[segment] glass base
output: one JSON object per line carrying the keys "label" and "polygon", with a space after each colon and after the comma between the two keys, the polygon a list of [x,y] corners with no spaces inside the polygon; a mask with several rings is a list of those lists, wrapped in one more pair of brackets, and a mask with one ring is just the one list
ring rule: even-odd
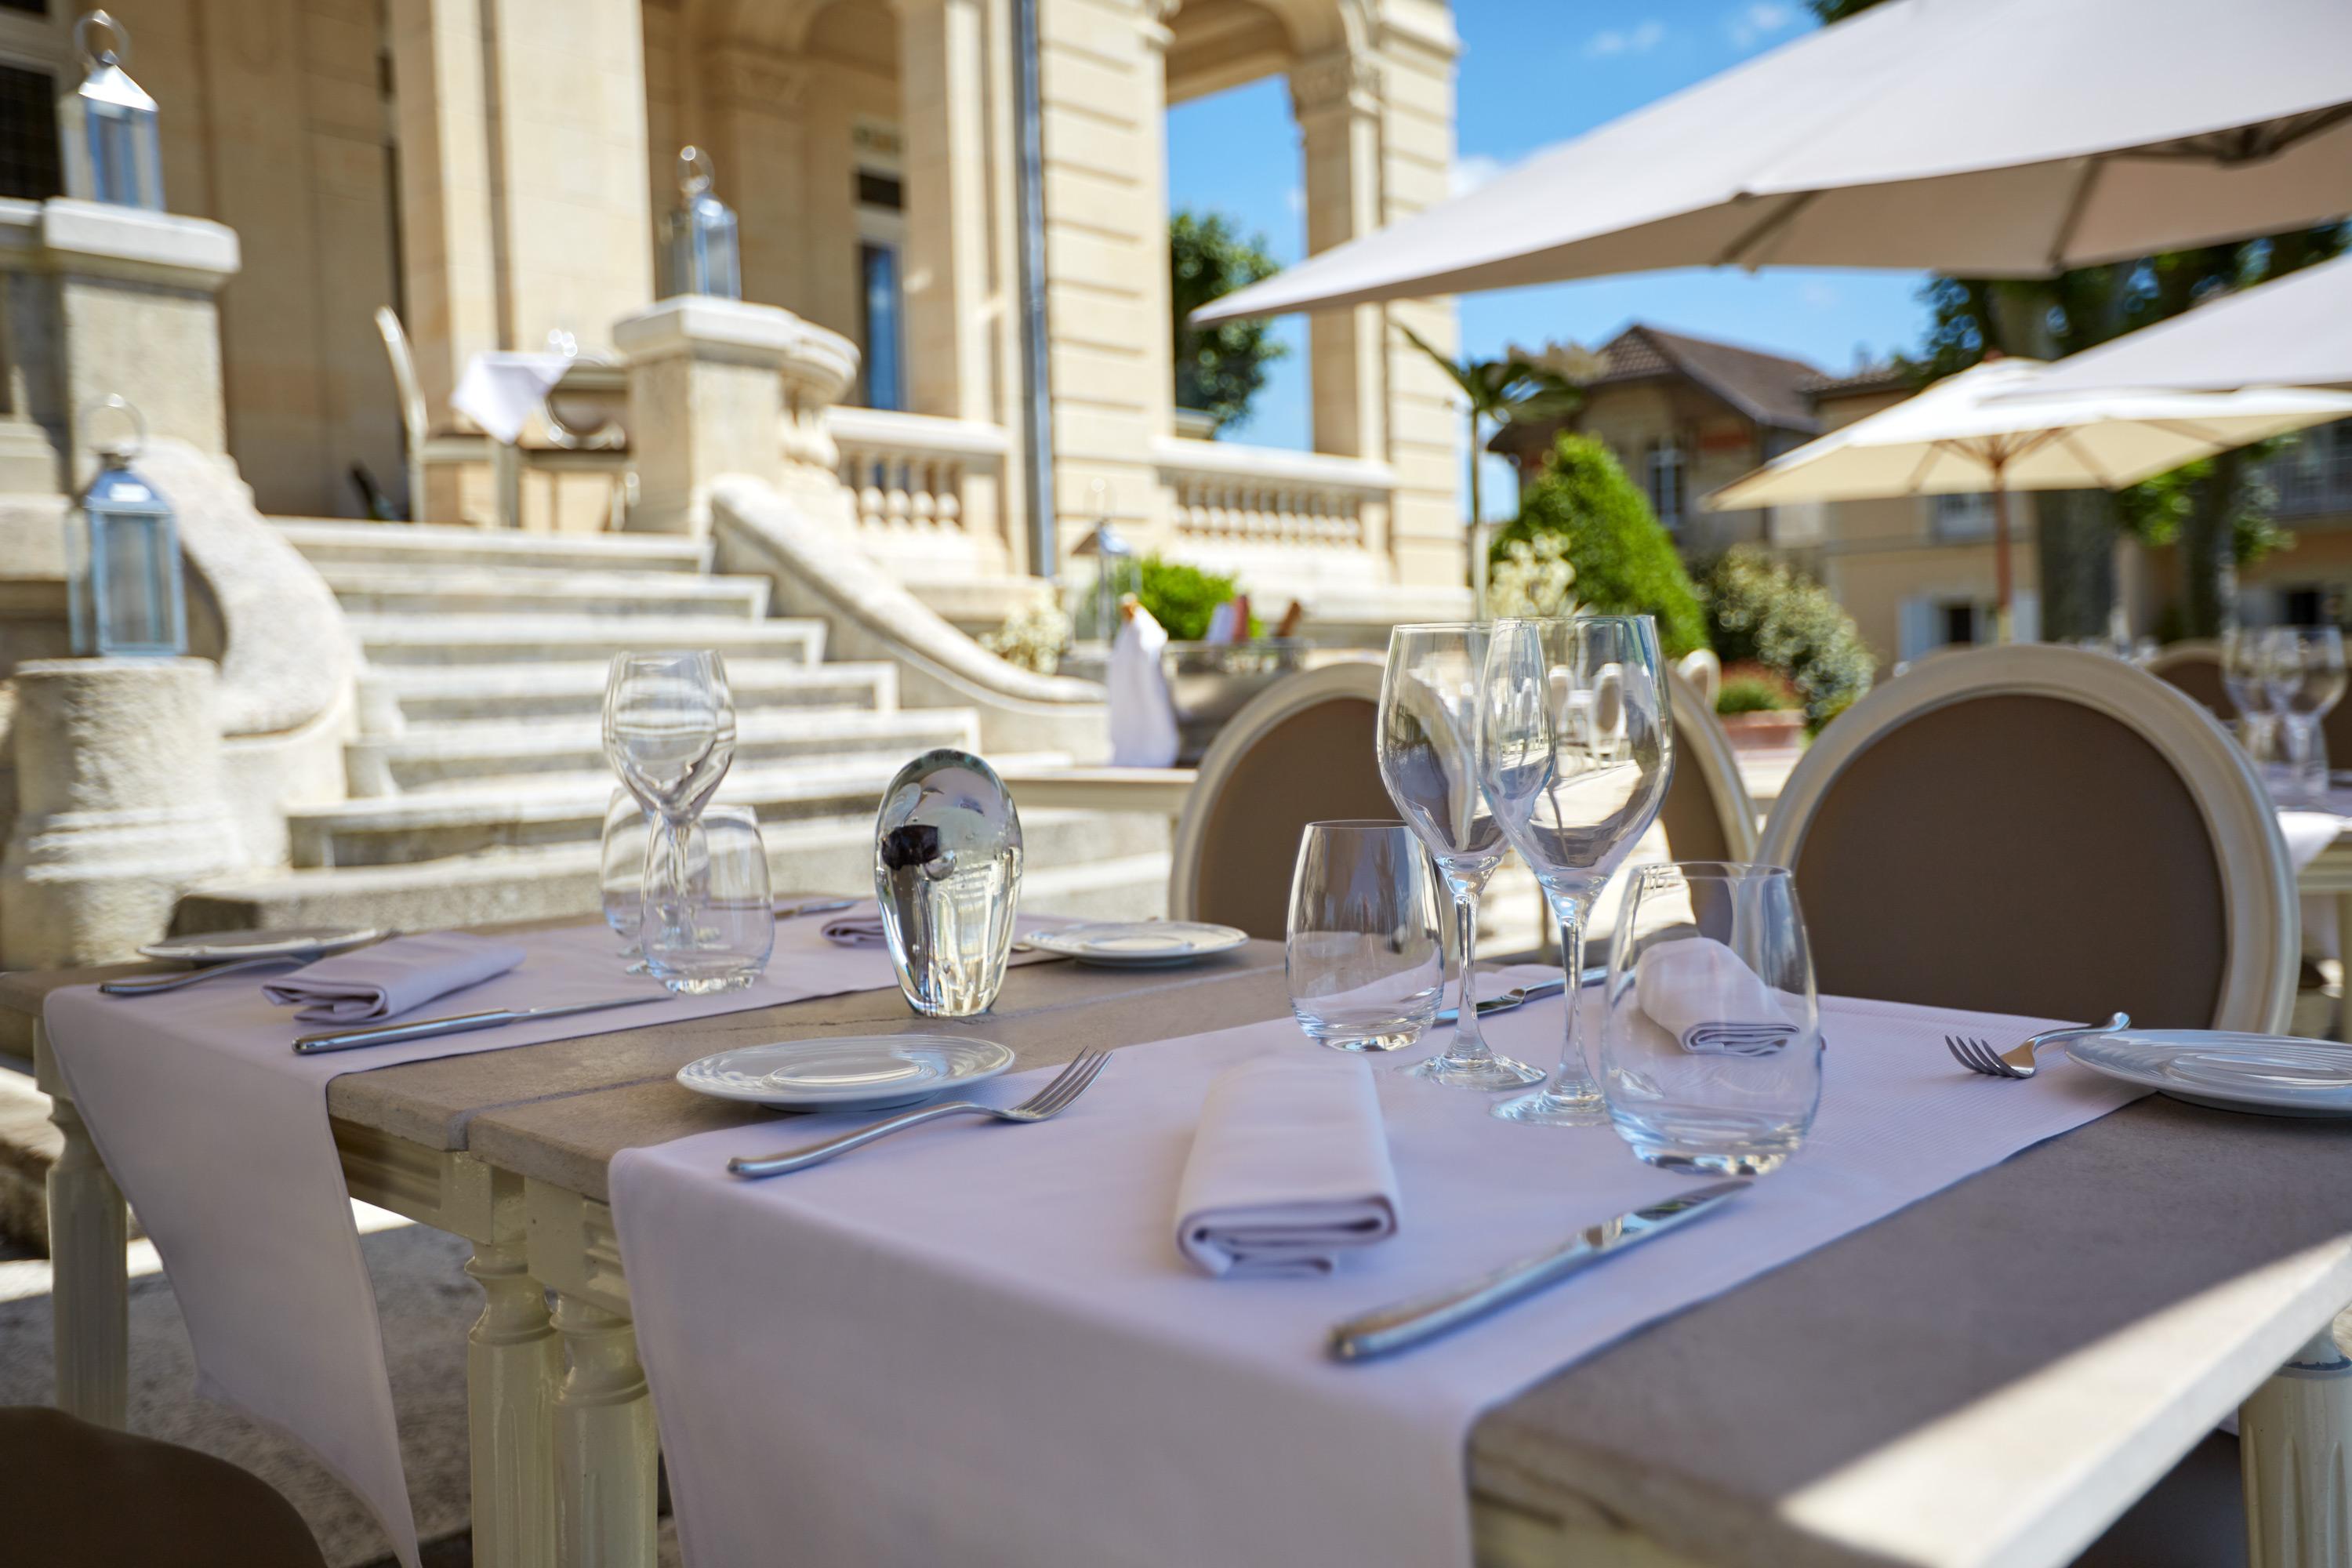
{"label": "glass base", "polygon": [[1491,1056],[1482,1059],[1455,1062],[1442,1054],[1396,1069],[1401,1075],[1444,1086],[1492,1091],[1522,1088],[1541,1082],[1545,1076],[1543,1070],[1506,1057]]}
{"label": "glass base", "polygon": [[1383,1053],[1410,1048],[1421,1043],[1421,1032],[1418,1028],[1400,1032],[1367,1035],[1328,1035],[1307,1031],[1310,1038],[1328,1048],[1354,1053]]}
{"label": "glass base", "polygon": [[673,994],[697,995],[717,994],[749,987],[754,976],[751,972],[733,975],[698,977],[667,975],[659,977],[664,986]]}
{"label": "glass base", "polygon": [[1777,1170],[1789,1160],[1790,1150],[1746,1152],[1694,1152],[1628,1140],[1637,1157],[1657,1168],[1687,1174],[1747,1177],[1763,1175]]}
{"label": "glass base", "polygon": [[1585,1096],[1560,1095],[1549,1089],[1507,1100],[1495,1106],[1490,1113],[1498,1119],[1528,1124],[1555,1127],[1597,1127],[1609,1125],[1609,1112],[1597,1088]]}

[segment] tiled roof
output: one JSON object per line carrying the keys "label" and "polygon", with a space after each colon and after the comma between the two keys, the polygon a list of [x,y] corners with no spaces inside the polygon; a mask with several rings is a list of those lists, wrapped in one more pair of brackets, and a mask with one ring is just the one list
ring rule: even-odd
{"label": "tiled roof", "polygon": [[1686,375],[1760,425],[1811,434],[1821,428],[1808,393],[1809,384],[1825,379],[1822,369],[1806,362],[1721,342],[1669,332],[1637,321],[1599,351],[1608,368],[1589,384],[1595,385],[1674,374]]}
{"label": "tiled roof", "polygon": [[1908,391],[1914,386],[1913,376],[1897,365],[1885,364],[1865,367],[1843,375],[1823,375],[1805,384],[1803,391],[1815,401],[1827,397],[1893,391]]}

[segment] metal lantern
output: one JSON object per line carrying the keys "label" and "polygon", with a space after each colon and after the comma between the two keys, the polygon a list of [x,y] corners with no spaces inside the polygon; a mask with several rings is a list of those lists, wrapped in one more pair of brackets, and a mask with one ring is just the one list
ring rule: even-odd
{"label": "metal lantern", "polygon": [[129,466],[144,439],[144,425],[135,408],[121,397],[109,397],[98,407],[118,409],[129,416],[131,433],[97,444],[101,468],[66,520],[72,651],[81,657],[179,657],[187,651],[183,574],[174,514],[165,499]]}
{"label": "metal lantern", "polygon": [[[86,13],[77,23],[73,37],[84,68],[83,80],[59,101],[60,131],[68,195],[89,200],[156,211],[164,210],[157,105],[122,68],[129,56],[128,34],[106,11]],[[103,47],[93,43],[97,34],[103,34]]]}
{"label": "metal lantern", "polygon": [[663,227],[664,298],[690,294],[740,299],[737,216],[711,193],[713,165],[708,153],[689,144],[677,155],[681,205],[665,217]]}

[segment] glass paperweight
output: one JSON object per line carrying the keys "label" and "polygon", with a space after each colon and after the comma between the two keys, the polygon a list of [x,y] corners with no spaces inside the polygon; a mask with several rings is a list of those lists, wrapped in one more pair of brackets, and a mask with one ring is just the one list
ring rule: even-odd
{"label": "glass paperweight", "polygon": [[983,760],[961,751],[943,748],[924,752],[901,768],[885,792],[877,826],[876,885],[887,943],[901,988],[917,1012],[928,1017],[960,1017],[982,1014],[992,1005],[1003,984],[1013,941],[1024,850],[1017,811],[1002,780]]}

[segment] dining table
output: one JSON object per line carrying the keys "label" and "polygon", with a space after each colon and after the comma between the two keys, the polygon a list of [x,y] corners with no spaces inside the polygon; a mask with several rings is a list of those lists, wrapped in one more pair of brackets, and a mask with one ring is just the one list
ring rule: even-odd
{"label": "dining table", "polygon": [[[2352,1140],[2338,1122],[2232,1114],[2151,1095],[2052,1139],[1538,1380],[1475,1421],[1463,1462],[1480,1563],[1741,1568],[2053,1568],[2072,1559],[2234,1411],[2266,1436],[2250,1443],[2246,1493],[2258,1568],[2347,1561],[2342,1509],[2352,1372],[2330,1329],[2352,1291]],[[658,1447],[606,1182],[620,1152],[740,1126],[755,1150],[778,1142],[772,1112],[687,1092],[673,1075],[706,1054],[753,1041],[939,1028],[887,989],[371,1069],[359,1061],[327,1087],[327,1110],[349,1194],[467,1240],[484,1300],[467,1353],[476,1561],[490,1568],[653,1563]],[[58,1405],[86,1419],[122,1426],[128,1390],[124,1205],[66,1090],[39,1020],[51,990],[153,969],[152,965],[0,974],[0,1011],[31,1026],[36,1071],[65,1143],[49,1178]],[[1124,972],[1050,961],[1013,967],[988,1016],[956,1026],[1012,1047],[1019,1071],[1065,1062],[1089,1047],[1146,1051],[1172,1030],[1212,1030],[1289,1016],[1281,943],[1255,942],[1186,967]],[[1562,1197],[1562,1229],[1591,1221]]]}

